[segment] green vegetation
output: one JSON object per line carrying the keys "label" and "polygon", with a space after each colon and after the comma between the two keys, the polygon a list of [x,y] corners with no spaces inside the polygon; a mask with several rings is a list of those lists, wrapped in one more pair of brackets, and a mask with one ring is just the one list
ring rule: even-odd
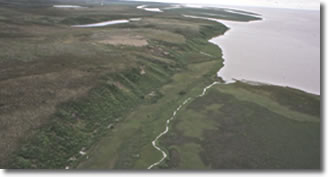
{"label": "green vegetation", "polygon": [[[175,9],[171,9],[167,12],[169,13],[176,14],[186,14],[196,16],[206,17],[211,18],[215,18],[227,20],[236,21],[247,21],[260,20],[261,18],[259,17],[242,15],[237,13],[231,13],[224,10],[226,9],[210,8],[205,9],[201,8],[193,8],[191,12],[190,8],[177,8]],[[249,15],[253,15],[252,13]]]}
{"label": "green vegetation", "polygon": [[[211,37],[224,34],[228,27],[215,22],[183,17],[182,14],[207,16],[242,21],[258,20],[259,18],[237,14],[220,9],[202,9],[184,8],[167,10],[163,13],[155,13],[136,8],[141,2],[105,1],[105,6],[99,6],[95,1],[63,0],[44,1],[40,0],[0,0],[0,138],[0,167],[5,168],[43,168],[47,169],[78,168],[144,169],[161,158],[161,153],[152,147],[151,142],[164,128],[165,123],[175,109],[187,98],[200,94],[203,88],[218,79],[216,73],[222,65],[222,53],[218,47],[208,42]],[[205,97],[194,99],[179,112],[170,132],[159,141],[161,146],[170,156],[159,168],[183,168],[187,169],[234,168],[318,168],[320,151],[319,145],[320,125],[320,98],[293,89],[269,86],[256,87],[241,83],[214,86]],[[72,28],[71,25],[141,17],[141,21],[96,28]],[[87,7],[79,9],[68,9],[52,8],[53,4],[69,4]],[[167,7],[169,4],[149,3],[150,7]]]}
{"label": "green vegetation", "polygon": [[[215,35],[222,34],[226,29],[223,25],[199,20],[192,20],[179,16],[168,16],[156,15],[135,8],[136,4],[128,5],[123,5],[116,2],[105,8],[87,5],[87,9],[62,9],[52,8],[50,3],[32,3],[25,7],[22,0],[18,6],[15,2],[0,1],[7,4],[1,7],[1,32],[4,38],[0,41],[1,83],[0,101],[1,109],[1,131],[2,143],[0,147],[2,151],[0,165],[9,168],[64,168],[68,165],[75,166],[87,156],[80,155],[78,151],[86,151],[98,142],[102,136],[109,134],[118,127],[131,112],[135,111],[138,105],[159,105],[158,100],[165,98],[171,105],[166,108],[168,113],[177,105],[172,98],[176,97],[177,93],[183,90],[187,93],[188,89],[180,85],[175,93],[168,97],[168,93],[162,92],[159,88],[172,82],[173,73],[182,73],[194,75],[193,71],[189,71],[187,64],[209,61],[215,61],[216,65],[211,64],[213,69],[206,71],[214,74],[219,66],[219,60],[215,57],[210,58],[199,54],[200,49],[214,56],[220,56],[220,50],[212,44],[207,43],[207,39]],[[119,14],[124,14],[124,18],[142,17],[142,21],[99,28],[72,28],[68,25],[122,18]],[[111,36],[119,36],[126,41],[147,40],[147,45],[138,46],[133,43],[124,45],[116,45],[117,40]],[[140,145],[149,144],[150,139],[154,137],[157,131],[147,135],[147,139],[140,140]],[[167,114],[153,126],[153,130],[159,130]],[[120,157],[117,165],[113,166],[118,168],[129,166],[125,164],[124,159]],[[143,168],[156,159],[157,156],[143,164]],[[121,141],[117,145],[129,143],[128,139]],[[190,77],[190,81],[197,82]],[[147,117],[143,111],[143,117]],[[185,29],[186,25],[191,28]],[[191,83],[190,87],[196,86]],[[143,137],[134,137],[138,139]]]}
{"label": "green vegetation", "polygon": [[[207,168],[224,169],[320,169],[320,124],[317,109],[319,101],[319,97],[292,89],[273,86],[254,86],[239,82],[236,83],[227,85],[216,85],[203,97],[196,99],[180,112],[178,116],[173,130],[161,141],[164,147],[175,148],[174,159],[180,159],[178,163],[174,162],[170,159],[160,168],[197,169]],[[297,113],[307,119],[299,119],[295,116],[292,120],[284,115],[289,115],[286,111],[293,112],[295,106],[303,107],[307,106],[307,112],[301,111]],[[287,106],[287,110],[273,110],[269,107],[274,104],[281,105],[281,99],[285,100],[281,106]],[[181,160],[186,156],[190,159],[199,159],[193,162],[195,166],[190,166],[189,162]],[[293,102],[301,95],[308,100],[299,102]],[[293,98],[288,100],[283,98],[288,92],[288,97]],[[190,144],[196,144],[191,147]],[[191,155],[190,152],[196,152]]]}

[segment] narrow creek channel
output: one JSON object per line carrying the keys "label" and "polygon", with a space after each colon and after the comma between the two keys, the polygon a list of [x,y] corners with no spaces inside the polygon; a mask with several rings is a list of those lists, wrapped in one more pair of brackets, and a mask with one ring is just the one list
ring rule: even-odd
{"label": "narrow creek channel", "polygon": [[152,142],[152,144],[154,148],[162,153],[162,158],[158,161],[150,165],[147,169],[151,169],[156,166],[160,164],[162,162],[167,158],[167,154],[164,150],[160,148],[158,144],[158,140],[163,136],[168,133],[169,129],[169,124],[170,126],[171,121],[175,119],[176,115],[181,109],[183,106],[190,102],[194,99],[199,97],[203,97],[209,89],[215,85],[220,84],[228,84],[236,82],[233,80],[234,81],[222,82],[215,81],[209,85],[205,87],[200,95],[194,97],[190,97],[183,101],[177,108],[173,113],[172,115],[166,122],[165,130],[160,133]]}
{"label": "narrow creek channel", "polygon": [[[175,119],[176,115],[181,109],[184,105],[199,97],[203,97],[209,89],[215,85],[220,84],[230,84],[235,82],[237,82],[233,79],[229,80],[223,80],[223,82],[215,81],[209,85],[204,88],[201,94],[194,97],[190,97],[186,99],[183,103],[179,105],[170,118],[166,120],[165,130],[160,133],[152,142],[152,145],[154,148],[162,153],[162,158],[156,162],[150,165],[147,169],[151,169],[156,166],[160,164],[162,162],[167,158],[167,154],[164,150],[159,147],[158,140],[163,136],[168,133],[169,129],[169,124],[170,126],[171,121]],[[199,17],[184,15],[182,16],[193,18],[200,18],[204,19],[209,20],[208,18]],[[212,43],[218,46],[219,47],[217,43],[212,42],[213,39],[217,37],[215,37],[211,39],[208,42]],[[218,70],[217,75],[217,77],[220,77],[220,74]],[[216,22],[220,23],[219,21]],[[221,67],[219,70],[222,69]]]}

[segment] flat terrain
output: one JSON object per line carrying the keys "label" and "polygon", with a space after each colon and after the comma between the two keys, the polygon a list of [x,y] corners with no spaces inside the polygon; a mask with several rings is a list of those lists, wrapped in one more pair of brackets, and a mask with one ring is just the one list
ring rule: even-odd
{"label": "flat terrain", "polygon": [[300,91],[288,88],[282,88],[274,86],[254,86],[239,82],[228,85],[216,85],[203,97],[196,99],[181,111],[180,111],[174,124],[173,129],[162,141],[162,145],[168,149],[170,156],[169,160],[162,164],[161,168],[196,169],[279,169],[283,168],[292,169],[315,169],[320,167],[320,113],[319,98],[316,96],[306,96]]}
{"label": "flat terrain", "polygon": [[[215,74],[223,65],[221,49],[207,41],[213,37],[225,34],[227,27],[219,23],[198,19],[187,18],[182,15],[200,15],[239,21],[261,20],[257,17],[237,14],[223,9],[203,9],[183,8],[166,10],[162,13],[151,12],[135,8],[142,3],[130,2],[106,1],[103,7],[93,1],[61,0],[46,1],[38,0],[0,0],[0,167],[5,168],[34,168],[57,169],[69,168],[126,169],[144,169],[161,158],[161,153],[152,146],[151,142],[165,127],[165,123],[175,109],[187,98],[200,94],[204,87],[215,81],[221,81]],[[251,86],[240,82],[229,85],[217,85],[204,96],[187,104],[172,123],[173,130],[158,143],[170,156],[158,168],[320,168],[320,98],[297,90],[271,86]],[[77,25],[140,17],[139,21],[94,28],[75,28],[71,25]],[[87,8],[53,8],[60,4],[80,5]],[[169,7],[169,4],[149,3],[149,7]],[[224,127],[227,133],[218,127]],[[221,159],[222,153],[227,155]],[[285,152],[279,153],[282,148]]]}

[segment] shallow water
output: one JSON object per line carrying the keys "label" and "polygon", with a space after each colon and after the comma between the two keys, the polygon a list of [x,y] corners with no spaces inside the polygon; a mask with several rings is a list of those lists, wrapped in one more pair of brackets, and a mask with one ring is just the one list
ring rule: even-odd
{"label": "shallow water", "polygon": [[129,21],[139,21],[143,18],[130,18]]}
{"label": "shallow water", "polygon": [[164,12],[158,8],[143,8],[144,10],[154,12]]}
{"label": "shallow water", "polygon": [[224,80],[241,79],[262,82],[277,85],[287,86],[300,89],[315,94],[320,94],[320,11],[299,10],[264,8],[248,8],[251,12],[260,13],[265,20],[247,23],[245,22],[236,22],[221,20],[217,20],[223,23],[231,29],[225,33],[225,35],[214,38],[210,41],[217,44],[222,48],[225,61],[224,66],[218,73]]}
{"label": "shallow water", "polygon": [[167,156],[166,152],[157,145],[160,138],[169,132],[170,123],[176,118],[176,115],[182,108],[184,106],[193,100],[193,99],[205,96],[205,95],[209,89],[215,85],[222,84],[230,84],[236,82],[232,80],[232,81],[225,82],[221,82],[215,81],[209,85],[204,88],[203,89],[202,93],[194,97],[189,97],[182,102],[176,109],[173,113],[172,115],[166,122],[164,131],[163,131],[152,141],[152,145],[154,148],[162,153],[162,158],[160,159],[156,162],[150,165],[147,169],[151,169],[156,166],[160,164],[162,162],[167,158]]}
{"label": "shallow water", "polygon": [[53,5],[53,7],[58,8],[85,8],[80,6],[75,5]]}
{"label": "shallow water", "polygon": [[113,21],[108,21],[97,23],[92,24],[76,25],[72,25],[72,27],[85,27],[83,28],[88,27],[100,27],[105,26],[112,25],[116,24],[129,23],[129,20],[111,20]]}
{"label": "shallow water", "polygon": [[147,5],[142,5],[135,7],[138,9],[142,9],[146,11],[157,12],[163,12],[161,9],[157,8],[147,8]]}

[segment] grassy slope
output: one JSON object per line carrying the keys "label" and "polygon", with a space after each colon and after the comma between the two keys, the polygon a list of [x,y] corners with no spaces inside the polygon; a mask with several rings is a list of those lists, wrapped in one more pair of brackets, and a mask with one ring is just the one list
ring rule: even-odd
{"label": "grassy slope", "polygon": [[[175,93],[160,93],[159,87],[172,82],[171,76],[175,73],[189,71],[188,64],[206,61],[214,61],[219,62],[216,57],[211,57],[199,54],[199,49],[209,53],[214,56],[220,56],[220,51],[213,44],[208,44],[206,40],[215,35],[221,34],[227,29],[223,26],[212,22],[189,19],[175,15],[169,15],[155,14],[136,9],[134,5],[112,5],[105,8],[101,7],[91,7],[86,9],[70,10],[49,8],[49,5],[23,7],[24,3],[19,6],[13,5],[6,7],[2,7],[1,14],[2,19],[1,23],[3,39],[1,43],[1,91],[1,134],[2,142],[0,147],[3,152],[1,156],[1,166],[8,168],[64,168],[67,164],[76,165],[82,159],[78,152],[82,149],[87,149],[109,130],[105,128],[110,124],[126,124],[121,123],[129,112],[133,111],[137,105],[155,104],[158,99],[164,97],[171,102],[168,110],[174,107]],[[82,23],[81,19],[91,22],[110,19],[140,17],[144,18],[140,22],[101,28],[73,29],[66,25]],[[123,36],[127,33],[133,36],[141,36],[148,41],[148,45],[143,47],[105,45],[97,42],[112,35]],[[158,132],[151,132],[143,143],[148,143],[149,139]],[[156,125],[161,126],[161,120],[155,123],[154,130],[160,130]],[[115,167],[126,167],[120,160]],[[180,91],[189,89],[178,87]],[[166,97],[165,94],[169,94],[173,97]],[[69,161],[70,158],[79,160]],[[140,74],[143,69],[146,73]],[[214,69],[208,72],[214,73]],[[128,143],[128,140],[120,143]]]}
{"label": "grassy slope", "polygon": [[[164,123],[168,117],[172,114],[172,112],[184,99],[201,91],[201,88],[210,83],[208,75],[210,71],[214,77],[217,70],[217,66],[220,65],[220,60],[215,59],[210,61],[205,61],[200,64],[190,64],[186,70],[181,73],[174,75],[170,81],[156,91],[162,96],[153,103],[151,104],[138,106],[134,111],[127,116],[123,123],[114,128],[115,129],[107,134],[103,140],[90,150],[90,158],[79,165],[79,168],[133,168],[139,168],[143,169],[160,158],[160,153],[153,148],[150,143],[155,136],[164,128]],[[197,77],[195,77],[195,73],[197,73]]]}

